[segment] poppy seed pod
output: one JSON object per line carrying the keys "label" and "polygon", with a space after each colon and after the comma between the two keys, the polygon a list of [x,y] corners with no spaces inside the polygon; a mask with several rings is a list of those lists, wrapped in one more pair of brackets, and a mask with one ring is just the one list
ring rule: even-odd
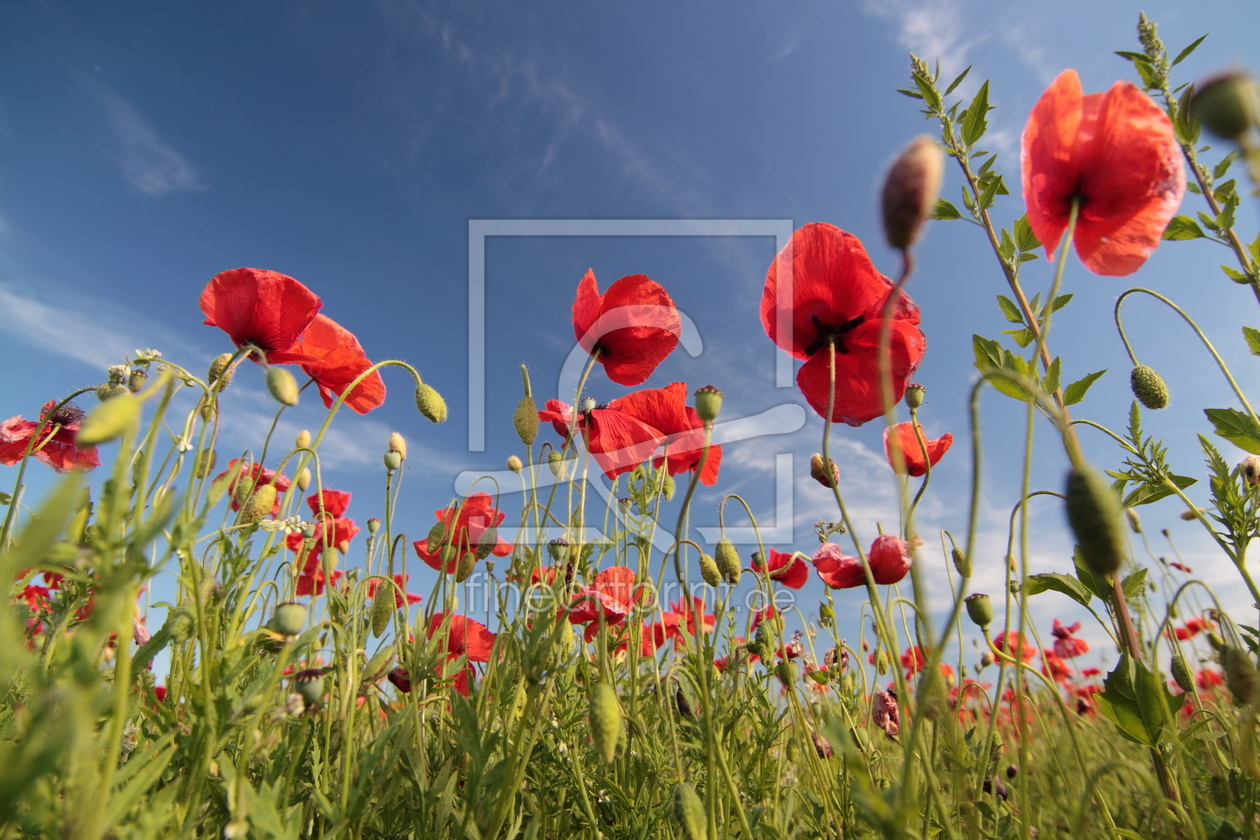
{"label": "poppy seed pod", "polygon": [[702,387],[695,392],[695,403],[696,411],[702,421],[709,423],[714,421],[720,412],[724,397],[723,393],[712,385],[707,385]]}
{"label": "poppy seed pod", "polygon": [[738,585],[742,572],[741,561],[737,550],[733,543],[728,539],[724,537],[719,539],[715,549],[714,556],[716,567],[723,581],[730,585]]}
{"label": "poppy seed pod", "polygon": [[523,444],[530,447],[535,440],[539,424],[538,413],[536,404],[532,397],[524,396],[518,403],[514,411],[513,420],[514,427]]}
{"label": "poppy seed pod", "polygon": [[473,551],[465,551],[461,556],[459,564],[456,569],[455,580],[458,583],[462,582],[468,578],[472,573],[475,567],[477,556]]}
{"label": "poppy seed pod", "polygon": [[233,357],[232,353],[222,353],[212,360],[208,373],[208,382],[212,386],[221,381],[218,390],[223,391],[232,380],[234,373],[229,367]]}
{"label": "poppy seed pod", "polygon": [[597,400],[590,396],[586,396],[581,403],[581,410],[584,412],[589,412],[595,410],[599,405]]}
{"label": "poppy seed pod", "polygon": [[400,453],[395,450],[388,450],[383,457],[383,462],[386,469],[391,472],[399,469],[402,463],[402,457]]}
{"label": "poppy seed pod", "polygon": [[1177,685],[1185,692],[1192,692],[1195,688],[1192,674],[1188,664],[1178,648],[1174,647],[1170,664],[1170,671]]}
{"label": "poppy seed pod", "polygon": [[1230,72],[1210,78],[1197,90],[1191,103],[1191,111],[1213,135],[1228,140],[1236,140],[1242,137],[1257,120],[1257,98],[1255,85],[1244,73]]}
{"label": "poppy seed pod", "polygon": [[265,374],[265,383],[269,392],[276,401],[286,406],[293,406],[298,404],[299,398],[298,388],[294,377],[287,369],[280,367],[270,367]]}
{"label": "poppy seed pod", "polygon": [[415,400],[417,408],[422,415],[434,423],[443,423],[447,418],[447,407],[443,399],[437,391],[425,383],[416,385],[415,392]]}
{"label": "poppy seed pod", "polygon": [[1153,410],[1163,409],[1168,406],[1170,399],[1169,389],[1160,375],[1153,369],[1145,365],[1138,365],[1132,369],[1130,379],[1133,395],[1147,408]]}
{"label": "poppy seed pod", "polygon": [[1066,509],[1069,522],[1079,544],[1081,555],[1089,569],[1099,576],[1107,576],[1119,570],[1125,555],[1125,546],[1118,499],[1102,475],[1087,464],[1069,470],[1066,488]]}
{"label": "poppy seed pod", "polygon": [[549,541],[547,547],[549,555],[553,562],[560,562],[567,557],[569,544],[564,538],[555,538]]}
{"label": "poppy seed pod", "polygon": [[289,602],[277,606],[272,618],[271,624],[276,633],[286,636],[295,636],[302,632],[306,622],[307,610],[303,603]]}
{"label": "poppy seed pod", "polygon": [[722,582],[722,578],[715,560],[711,555],[705,553],[701,553],[699,559],[699,565],[702,578],[707,585],[712,586],[717,586]]}
{"label": "poppy seed pod", "polygon": [[296,449],[304,449],[309,447],[312,440],[312,435],[308,430],[303,429],[295,436],[294,445]]}
{"label": "poppy seed pod", "polygon": [[911,383],[907,386],[903,400],[908,408],[912,410],[916,410],[921,407],[925,399],[926,392],[926,388],[922,385],[918,383]]}
{"label": "poppy seed pod", "polygon": [[789,687],[797,681],[799,670],[797,663],[789,659],[783,659],[776,665],[776,675],[782,684]]}
{"label": "poppy seed pod", "polygon": [[937,142],[927,135],[920,135],[911,142],[892,165],[884,183],[881,198],[881,210],[886,239],[893,248],[905,250],[917,240],[924,222],[931,217],[936,204],[944,169],[943,153]]}
{"label": "poppy seed pod", "polygon": [[407,455],[407,447],[405,439],[400,433],[394,432],[390,434],[388,445],[388,449],[398,452],[402,460],[406,461]]}
{"label": "poppy seed pod", "polygon": [[369,533],[372,537],[379,533],[381,525],[381,520],[376,517],[371,517],[365,522]]}
{"label": "poppy seed pod", "polygon": [[515,455],[510,455],[506,461],[506,465],[510,471],[519,473],[523,468],[523,463],[519,457]]}
{"label": "poppy seed pod", "polygon": [[673,794],[673,804],[675,818],[683,830],[686,840],[707,840],[708,836],[706,827],[705,808],[695,789],[690,783],[680,782],[675,786]]}
{"label": "poppy seed pod", "polygon": [[1219,659],[1225,674],[1226,683],[1237,705],[1242,706],[1251,702],[1260,686],[1260,677],[1250,656],[1244,650],[1232,645],[1226,645],[1219,651]]}
{"label": "poppy seed pod", "polygon": [[990,598],[987,594],[975,593],[965,598],[965,605],[969,618],[981,629],[987,628],[992,623],[994,616],[994,609]]}
{"label": "poppy seed pod", "polygon": [[322,668],[303,669],[294,675],[294,689],[303,699],[308,706],[316,703],[324,696],[324,685]]}
{"label": "poppy seed pod", "polygon": [[825,468],[822,456],[816,453],[811,457],[810,466],[810,474],[813,479],[826,488],[830,489],[834,486],[838,486],[839,479],[838,468],[834,462],[829,460],[831,474],[829,478]]}
{"label": "poppy seed pod", "polygon": [[128,390],[132,393],[137,393],[142,389],[144,384],[147,379],[147,373],[141,369],[134,369],[128,374],[127,385]]}
{"label": "poppy seed pod", "polygon": [[252,523],[260,521],[271,513],[277,497],[276,487],[272,484],[265,484],[257,487],[247,505],[242,507],[241,516],[243,521]]}
{"label": "poppy seed pod", "polygon": [[81,448],[111,441],[123,435],[129,427],[136,423],[140,414],[140,403],[123,387],[123,393],[96,407],[86,416],[75,438],[76,445]]}
{"label": "poppy seed pod", "polygon": [[591,739],[597,753],[605,764],[610,764],[614,761],[621,725],[621,710],[615,690],[610,683],[602,679],[592,687],[589,699],[589,719]]}

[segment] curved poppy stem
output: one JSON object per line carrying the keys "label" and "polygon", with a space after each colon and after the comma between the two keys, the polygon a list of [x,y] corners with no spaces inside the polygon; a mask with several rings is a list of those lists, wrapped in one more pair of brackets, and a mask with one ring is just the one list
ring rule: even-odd
{"label": "curved poppy stem", "polygon": [[[1050,329],[1055,300],[1061,286],[1069,249],[1073,239],[1080,209],[1080,198],[1077,196],[1072,199],[1068,221],[1059,253],[1059,259],[1048,295],[1039,318],[1034,319],[1039,325],[1036,335],[1033,359],[1043,354],[1048,355],[1046,340]],[[1064,404],[1056,393],[1056,398],[1063,416],[1061,432],[1069,460],[1076,467],[1084,465],[1085,461],[1073,428],[1070,424]]]}
{"label": "curved poppy stem", "polygon": [[1122,342],[1131,360],[1136,367],[1140,363],[1130,344],[1122,324],[1120,312],[1122,304],[1129,295],[1140,293],[1153,297],[1166,305],[1178,314],[1192,329],[1209,352],[1241,403],[1256,422],[1260,423],[1260,418],[1253,409],[1242,390],[1233,377],[1226,364],[1207,337],[1189,315],[1171,300],[1156,292],[1143,288],[1131,288],[1122,293],[1117,300],[1114,309],[1114,320]]}
{"label": "curved poppy stem", "polygon": [[[922,428],[917,422],[917,409],[911,408],[910,413],[910,420],[925,466],[925,471],[923,480],[907,511],[905,519],[905,539],[910,538],[914,513],[928,486],[932,473],[932,466],[925,437]],[[900,452],[900,447],[890,447],[890,451]]]}

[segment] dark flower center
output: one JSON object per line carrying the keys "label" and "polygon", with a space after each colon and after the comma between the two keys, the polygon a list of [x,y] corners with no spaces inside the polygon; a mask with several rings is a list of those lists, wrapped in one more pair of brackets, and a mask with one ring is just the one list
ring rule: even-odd
{"label": "dark flower center", "polygon": [[85,416],[85,412],[81,409],[73,405],[68,404],[63,406],[51,415],[48,422],[66,427],[76,427],[81,423]]}
{"label": "dark flower center", "polygon": [[834,340],[836,352],[840,354],[847,354],[849,351],[844,342],[843,336],[860,326],[865,320],[865,315],[860,315],[837,326],[824,325],[816,314],[812,320],[819,336],[817,340],[806,348],[805,353],[811,356],[820,350],[828,346]]}

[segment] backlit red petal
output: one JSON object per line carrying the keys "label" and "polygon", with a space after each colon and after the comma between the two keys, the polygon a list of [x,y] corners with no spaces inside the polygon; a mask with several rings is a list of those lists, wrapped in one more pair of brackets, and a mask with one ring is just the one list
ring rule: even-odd
{"label": "backlit red petal", "polygon": [[[879,320],[865,323],[846,335],[847,353],[836,353],[836,383],[833,421],[859,426],[884,414],[879,382]],[[894,404],[901,399],[925,351],[926,341],[918,327],[907,321],[891,320],[890,345],[892,400]],[[820,416],[825,416],[830,385],[828,376],[829,354],[824,351],[813,354],[798,371],[797,384],[809,403]]]}
{"label": "backlit red petal", "polygon": [[[373,366],[366,356],[360,343],[351,332],[324,315],[317,315],[300,340],[287,352],[274,355],[271,360],[278,364],[299,363],[307,374],[315,379],[325,406],[331,407],[335,399],[343,394],[353,381]],[[379,371],[375,371],[354,388],[345,401],[346,405],[359,414],[364,414],[381,405],[385,398],[385,387]]]}
{"label": "backlit red petal", "polygon": [[924,439],[928,457],[926,461],[923,456],[924,451],[914,431],[914,426],[909,422],[895,424],[891,430],[885,428],[884,437],[884,446],[886,457],[890,465],[896,469],[896,461],[893,455],[893,449],[901,451],[902,465],[901,473],[916,477],[925,475],[928,462],[934,467],[953,444],[952,434],[947,433],[934,440]]}
{"label": "backlit red petal", "polygon": [[237,347],[252,343],[268,352],[289,350],[313,321],[322,305],[320,298],[295,279],[274,271],[246,268],[238,268],[219,273],[208,283],[200,298],[200,308],[207,318],[205,324],[222,328]]}

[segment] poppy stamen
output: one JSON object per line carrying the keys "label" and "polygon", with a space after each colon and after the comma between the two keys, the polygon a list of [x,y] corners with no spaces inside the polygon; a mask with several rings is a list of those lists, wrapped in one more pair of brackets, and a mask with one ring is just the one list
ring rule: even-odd
{"label": "poppy stamen", "polygon": [[865,321],[865,315],[860,315],[843,323],[837,327],[823,325],[817,315],[813,315],[812,320],[819,333],[819,339],[806,348],[806,354],[812,355],[827,346],[834,339],[837,354],[847,354],[849,350],[841,339],[842,336],[854,330]]}

